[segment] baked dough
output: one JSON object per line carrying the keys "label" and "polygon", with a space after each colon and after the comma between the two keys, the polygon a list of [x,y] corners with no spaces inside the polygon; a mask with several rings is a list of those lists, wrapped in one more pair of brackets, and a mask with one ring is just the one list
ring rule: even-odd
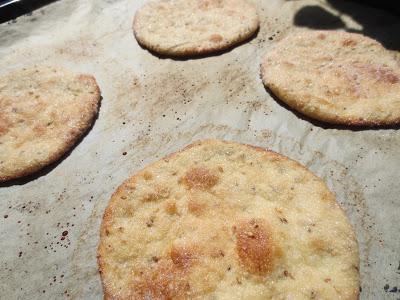
{"label": "baked dough", "polygon": [[61,68],[49,67],[42,67],[18,70],[0,77],[0,182],[18,178],[32,173],[57,160],[72,147],[75,143],[87,130],[91,125],[98,111],[100,99],[100,91],[94,78],[90,75],[76,74]]}
{"label": "baked dough", "polygon": [[359,262],[357,241],[353,229],[344,213],[323,181],[296,162],[274,152],[251,146],[216,140],[199,141],[147,167],[129,179],[117,189],[106,209],[102,223],[98,259],[104,290],[105,299],[347,299],[357,299],[359,292]]}
{"label": "baked dough", "polygon": [[400,63],[391,52],[387,50],[377,41],[359,34],[335,31],[306,31],[298,33],[293,33],[276,44],[266,55],[261,66],[262,79],[265,85],[280,99],[294,109],[312,118],[333,124],[362,125],[392,125],[400,122]]}
{"label": "baked dough", "polygon": [[152,1],[140,8],[135,15],[133,27],[135,36],[138,42],[145,47],[160,54],[172,56],[189,56],[205,54],[225,49],[245,40],[254,34],[259,26],[259,21],[255,7],[246,0],[159,0],[157,1]]}

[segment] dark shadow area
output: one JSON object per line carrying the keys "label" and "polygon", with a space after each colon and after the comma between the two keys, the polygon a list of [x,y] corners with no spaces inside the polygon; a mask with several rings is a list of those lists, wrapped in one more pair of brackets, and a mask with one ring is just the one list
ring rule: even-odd
{"label": "dark shadow area", "polygon": [[99,104],[98,112],[94,118],[91,125],[81,137],[74,143],[72,147],[65,152],[62,156],[52,163],[44,167],[38,171],[32,174],[19,178],[11,180],[4,182],[0,182],[0,188],[4,188],[16,185],[23,185],[39,178],[48,174],[55,168],[63,161],[70,156],[70,155],[74,150],[83,140],[87,136],[94,126],[99,116],[99,114],[103,97],[101,97]]}
{"label": "dark shadow area", "polygon": [[366,5],[377,8],[383,9],[393,13],[393,12],[399,15],[400,13],[400,6],[398,1],[388,0],[353,0],[351,1],[359,3],[365,5]]}
{"label": "dark shadow area", "polygon": [[306,6],[297,12],[294,19],[294,23],[298,26],[313,28],[324,29],[337,29],[344,28],[345,26],[344,22],[339,18],[332,14],[326,10],[319,6]]}
{"label": "dark shadow area", "polygon": [[333,124],[317,120],[309,117],[294,109],[284,102],[273,93],[268,87],[264,86],[269,95],[283,108],[290,111],[300,119],[309,123],[317,127],[324,129],[328,129],[349,130],[355,132],[361,131],[374,130],[382,129],[385,130],[400,130],[400,124],[395,125],[373,126],[345,125],[337,124]]}
{"label": "dark shadow area", "polygon": [[[339,16],[334,15],[322,7],[316,6],[307,6],[300,9],[296,14],[294,18],[294,25],[301,27],[306,27],[314,29],[343,29],[349,32],[360,33],[370,37],[382,43],[387,49],[394,50],[400,50],[400,16],[398,5],[388,2],[386,6],[378,0],[374,3],[374,7],[365,4],[364,1],[349,1],[327,0],[330,6],[339,12]],[[347,27],[341,19],[340,15],[345,15],[349,16],[356,22],[362,26],[362,30],[355,30]],[[373,1],[367,1],[367,4],[373,4]]]}
{"label": "dark shadow area", "polygon": [[142,49],[147,51],[160,59],[169,59],[177,61],[185,61],[199,59],[203,59],[203,58],[219,56],[229,52],[236,48],[248,43],[252,41],[257,38],[260,28],[258,28],[256,32],[252,35],[246,39],[240,42],[227,47],[227,48],[207,53],[195,55],[179,56],[167,55],[161,54],[150,49],[140,43],[136,40]]}
{"label": "dark shadow area", "polygon": [[[58,0],[22,0],[17,2],[8,4],[0,8],[0,23],[7,22],[17,18],[22,15],[29,14],[33,11]],[[4,4],[9,1],[0,0],[0,5]]]}

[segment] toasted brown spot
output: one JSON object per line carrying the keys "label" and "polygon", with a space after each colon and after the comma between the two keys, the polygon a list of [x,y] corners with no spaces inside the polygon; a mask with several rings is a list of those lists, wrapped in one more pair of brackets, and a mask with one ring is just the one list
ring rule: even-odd
{"label": "toasted brown spot", "polygon": [[3,135],[9,131],[10,122],[4,117],[1,116],[1,111],[0,113],[0,136]]}
{"label": "toasted brown spot", "polygon": [[136,279],[133,284],[132,293],[132,299],[150,299],[165,300],[180,299],[188,297],[190,286],[183,271],[179,270],[171,261],[160,261],[155,269],[148,269],[141,272],[136,276]]}
{"label": "toasted brown spot", "polygon": [[373,78],[374,79],[379,82],[385,83],[392,84],[398,83],[400,80],[399,75],[395,74],[393,70],[388,67],[384,66],[375,66],[371,64],[354,64],[354,67],[358,69],[361,74],[366,74]]}
{"label": "toasted brown spot", "polygon": [[145,202],[157,201],[169,197],[170,193],[170,189],[167,187],[160,186],[156,186],[154,190],[154,192],[149,193],[143,196],[142,200]]}
{"label": "toasted brown spot", "polygon": [[355,40],[348,38],[344,40],[343,39],[342,45],[345,46],[350,46],[352,47],[357,45],[357,42]]}
{"label": "toasted brown spot", "polygon": [[135,209],[133,205],[128,201],[120,201],[120,204],[117,206],[113,207],[113,212],[118,215],[122,217],[130,217],[134,215],[135,211]]}
{"label": "toasted brown spot", "polygon": [[135,181],[132,180],[130,181],[125,184],[125,188],[129,190],[134,190],[136,189],[136,185]]}
{"label": "toasted brown spot", "polygon": [[211,248],[209,252],[210,256],[210,257],[215,258],[220,258],[225,257],[225,252],[222,250],[217,248],[213,248],[212,250]]}
{"label": "toasted brown spot", "polygon": [[333,256],[336,255],[336,251],[325,241],[317,238],[317,239],[312,240],[309,244],[310,248],[317,252],[322,253],[327,253]]}
{"label": "toasted brown spot", "polygon": [[153,179],[153,174],[147,171],[146,170],[143,174],[143,177],[146,181],[149,180]]}
{"label": "toasted brown spot", "polygon": [[236,227],[233,228],[236,235],[236,248],[240,261],[247,271],[254,274],[265,275],[272,271],[275,261],[281,254],[277,246],[274,242],[269,229],[264,219],[252,219],[241,223]]}
{"label": "toasted brown spot", "polygon": [[315,239],[310,242],[310,247],[317,251],[325,251],[327,248],[326,244],[323,240],[319,239]]}
{"label": "toasted brown spot", "polygon": [[207,10],[213,7],[222,7],[222,1],[220,0],[200,0],[199,3],[199,8],[202,10]]}
{"label": "toasted brown spot", "polygon": [[205,0],[201,0],[200,2],[199,0],[199,8],[202,10],[207,10],[210,4],[209,1]]}
{"label": "toasted brown spot", "polygon": [[33,130],[34,132],[37,136],[41,136],[45,134],[47,128],[46,127],[46,126],[39,124],[35,126],[34,126]]}
{"label": "toasted brown spot", "polygon": [[317,37],[318,39],[323,40],[326,38],[326,35],[322,33],[320,33]]}
{"label": "toasted brown spot", "polygon": [[[237,15],[237,12],[234,10],[229,9],[229,10],[226,11],[226,13],[228,16],[232,16]],[[240,17],[242,17],[241,15]]]}
{"label": "toasted brown spot", "polygon": [[[340,95],[340,90],[336,88],[332,90],[326,90],[325,93],[326,96],[336,96]],[[352,92],[354,92],[353,89]]]}
{"label": "toasted brown spot", "polygon": [[296,65],[292,63],[287,61],[284,61],[283,64],[284,65],[290,68],[294,67]]}
{"label": "toasted brown spot", "polygon": [[223,39],[224,38],[220,35],[218,34],[214,34],[210,36],[209,39],[212,42],[217,43],[222,41]]}
{"label": "toasted brown spot", "polygon": [[79,75],[78,76],[79,81],[80,81],[85,84],[90,86],[93,83],[94,79],[91,75],[81,74]]}
{"label": "toasted brown spot", "polygon": [[188,202],[188,208],[189,212],[193,213],[195,215],[199,215],[205,210],[206,206],[207,205],[199,200],[198,200],[191,198]]}
{"label": "toasted brown spot", "polygon": [[163,3],[158,5],[157,6],[157,10],[165,10],[166,8]]}
{"label": "toasted brown spot", "polygon": [[185,269],[191,266],[195,258],[194,251],[193,247],[192,247],[185,245],[173,245],[170,252],[170,256],[175,266],[181,269]]}
{"label": "toasted brown spot", "polygon": [[382,68],[378,68],[375,72],[378,79],[380,81],[387,83],[394,84],[398,82],[399,82],[399,78],[397,74],[396,74],[391,70],[386,68],[380,67]]}
{"label": "toasted brown spot", "polygon": [[184,184],[190,189],[194,188],[206,190],[211,188],[218,183],[219,177],[213,174],[207,169],[203,167],[197,167],[193,168],[188,171],[183,179]]}
{"label": "toasted brown spot", "polygon": [[167,213],[173,215],[171,214],[176,214],[177,212],[177,207],[175,202],[173,201],[168,201],[165,205],[165,209]]}

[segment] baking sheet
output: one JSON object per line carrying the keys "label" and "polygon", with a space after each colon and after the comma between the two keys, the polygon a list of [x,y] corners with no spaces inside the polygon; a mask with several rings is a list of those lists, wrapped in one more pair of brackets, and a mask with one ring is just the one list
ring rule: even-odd
{"label": "baking sheet", "polygon": [[292,30],[315,28],[343,29],[364,33],[378,39],[394,52],[400,50],[400,21],[386,12],[343,1],[286,1],[280,0],[256,1],[262,21],[261,28],[256,37],[246,43],[220,54],[200,59],[174,60],[155,56],[137,45],[131,29],[134,12],[146,1],[89,0],[85,1],[61,0],[11,22],[0,25],[0,74],[22,66],[59,64],[77,71],[92,73],[97,78],[103,97],[99,116],[90,132],[61,160],[36,175],[0,186],[0,299],[101,299],[102,291],[96,261],[96,251],[102,214],[112,193],[122,181],[149,163],[198,139],[214,137],[243,142],[272,149],[299,161],[325,180],[344,208],[356,230],[360,246],[362,290],[360,299],[400,299],[400,277],[399,196],[400,132],[398,127],[379,129],[354,129],[321,124],[297,114],[269,95],[263,87],[259,74],[259,64],[262,56],[274,43]]}

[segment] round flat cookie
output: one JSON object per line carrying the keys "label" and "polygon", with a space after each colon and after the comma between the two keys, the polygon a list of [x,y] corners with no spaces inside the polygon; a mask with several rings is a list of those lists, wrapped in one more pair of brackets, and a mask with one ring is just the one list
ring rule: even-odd
{"label": "round flat cookie", "polygon": [[275,46],[265,57],[261,66],[262,79],[265,85],[280,99],[294,109],[312,118],[335,124],[362,125],[388,125],[400,123],[400,62],[378,42],[363,35],[336,31],[307,31],[291,34],[279,42]]}
{"label": "round flat cookie", "polygon": [[353,299],[357,299],[359,292],[359,262],[357,241],[353,229],[344,213],[323,181],[296,162],[273,152],[251,146],[215,140],[209,140],[196,143],[149,166],[125,182],[113,195],[104,215],[98,252],[98,260],[106,299]]}
{"label": "round flat cookie", "polygon": [[21,177],[32,173],[57,160],[70,149],[91,125],[98,111],[100,99],[100,92],[96,82],[92,76],[72,73],[64,69],[48,67],[44,68],[34,68],[18,70],[4,76],[0,77],[0,182]]}
{"label": "round flat cookie", "polygon": [[245,40],[254,34],[260,25],[255,7],[246,0],[159,0],[150,2],[138,10],[135,16],[134,21],[133,28],[135,36],[138,42],[145,47],[160,54],[172,56],[188,56],[205,54],[222,50]]}

